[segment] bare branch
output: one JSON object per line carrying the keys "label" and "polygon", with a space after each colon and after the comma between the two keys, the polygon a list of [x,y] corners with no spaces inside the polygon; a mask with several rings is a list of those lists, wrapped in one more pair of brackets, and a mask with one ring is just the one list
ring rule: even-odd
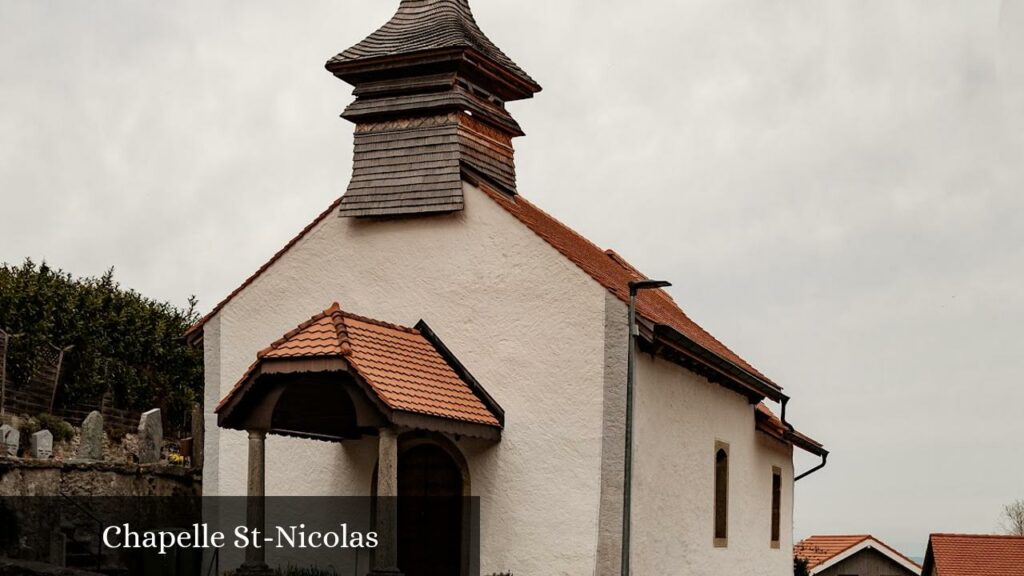
{"label": "bare branch", "polygon": [[1004,531],[1008,534],[1018,536],[1024,536],[1024,500],[1018,500],[1010,504],[1004,506],[1002,518]]}

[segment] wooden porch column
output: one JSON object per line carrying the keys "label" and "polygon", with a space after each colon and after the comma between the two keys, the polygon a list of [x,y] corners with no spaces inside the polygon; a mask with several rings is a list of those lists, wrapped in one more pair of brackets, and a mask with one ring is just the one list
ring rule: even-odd
{"label": "wooden porch column", "polygon": [[389,428],[382,428],[379,432],[378,453],[379,451],[376,503],[376,530],[378,534],[378,544],[373,553],[373,567],[369,576],[401,576],[398,566],[398,533],[397,529],[398,519],[397,501],[398,491],[398,432]]}
{"label": "wooden porch column", "polygon": [[[259,530],[261,539],[265,528],[265,501],[266,469],[265,446],[266,430],[248,430],[249,443],[248,450],[248,473],[246,523],[251,535],[254,529]],[[245,551],[245,561],[238,573],[244,575],[260,575],[272,573],[265,562],[265,549],[260,541],[260,547],[250,545]]]}

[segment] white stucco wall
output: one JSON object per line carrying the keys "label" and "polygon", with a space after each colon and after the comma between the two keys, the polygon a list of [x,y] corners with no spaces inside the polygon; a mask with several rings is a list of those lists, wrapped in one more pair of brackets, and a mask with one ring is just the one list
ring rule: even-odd
{"label": "white stucco wall", "polygon": [[[792,449],[755,431],[754,408],[745,398],[665,360],[640,353],[637,364],[633,510],[633,536],[631,555],[635,574],[703,576],[742,575],[788,576],[792,574],[792,520],[793,484]],[[730,444],[728,547],[713,547],[714,464],[716,440]],[[770,547],[772,466],[782,468],[781,539],[778,550]]]}
{"label": "white stucco wall", "polygon": [[[459,444],[469,462],[473,494],[481,497],[481,572],[511,571],[517,574],[581,575],[594,573],[600,500],[605,360],[606,291],[480,191],[466,184],[466,211],[456,215],[391,221],[364,222],[330,216],[224,308],[206,328],[207,408],[210,412],[254,359],[256,352],[336,300],[348,311],[409,326],[424,318],[506,411],[506,429],[499,445],[464,439]],[[376,451],[375,439],[333,445],[271,436],[268,440],[268,493],[272,495],[368,495]],[[207,495],[245,494],[246,441],[243,433],[219,430],[212,412],[207,419],[207,465],[204,490]]]}

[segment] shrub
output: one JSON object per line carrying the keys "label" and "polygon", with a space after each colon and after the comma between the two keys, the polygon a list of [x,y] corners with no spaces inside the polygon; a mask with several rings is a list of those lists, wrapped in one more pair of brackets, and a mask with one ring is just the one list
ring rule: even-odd
{"label": "shrub", "polygon": [[21,266],[0,264],[0,329],[22,335],[10,342],[7,359],[7,378],[9,383],[28,382],[39,352],[50,345],[73,346],[64,357],[57,396],[59,405],[95,405],[108,389],[112,391],[112,403],[115,408],[146,410],[156,407],[164,409],[167,423],[172,426],[185,422],[193,401],[202,397],[202,351],[183,342],[182,334],[198,319],[193,298],[185,310],[147,298],[132,290],[121,287],[114,279],[112,269],[100,277],[77,278],[65,272],[26,260]]}
{"label": "shrub", "polygon": [[38,415],[35,419],[39,424],[40,429],[50,431],[55,442],[66,442],[71,440],[74,436],[74,429],[69,423],[57,417],[50,414],[43,413]]}
{"label": "shrub", "polygon": [[59,418],[50,414],[43,413],[33,417],[18,419],[17,426],[23,437],[27,438],[33,434],[42,430],[47,430],[51,432],[54,442],[66,442],[71,440],[74,436],[74,429],[70,424]]}

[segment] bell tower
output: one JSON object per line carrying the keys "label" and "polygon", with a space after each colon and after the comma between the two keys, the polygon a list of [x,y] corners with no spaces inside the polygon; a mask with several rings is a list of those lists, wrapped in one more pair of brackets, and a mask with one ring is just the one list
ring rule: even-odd
{"label": "bell tower", "polygon": [[505,107],[506,102],[530,98],[542,88],[484,35],[473,16],[467,0],[402,0],[395,15],[375,33],[327,62],[326,69],[340,79],[353,85],[356,99],[341,115],[356,124],[352,180],[340,204],[340,214],[347,217],[394,217],[454,212],[464,209],[462,180],[477,184],[483,182],[508,194],[516,195],[516,179],[512,139],[524,133]]}

